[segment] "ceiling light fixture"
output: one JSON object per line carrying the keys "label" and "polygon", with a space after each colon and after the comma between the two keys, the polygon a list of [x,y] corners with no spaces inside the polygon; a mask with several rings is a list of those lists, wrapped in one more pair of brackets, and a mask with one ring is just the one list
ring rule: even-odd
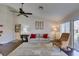
{"label": "ceiling light fixture", "polygon": [[45,8],[42,6],[37,7],[42,10]]}

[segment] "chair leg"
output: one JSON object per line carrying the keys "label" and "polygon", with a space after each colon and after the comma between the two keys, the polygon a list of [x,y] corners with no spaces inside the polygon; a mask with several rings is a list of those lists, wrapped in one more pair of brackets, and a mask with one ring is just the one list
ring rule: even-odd
{"label": "chair leg", "polygon": [[59,49],[61,53],[61,49],[59,47]]}

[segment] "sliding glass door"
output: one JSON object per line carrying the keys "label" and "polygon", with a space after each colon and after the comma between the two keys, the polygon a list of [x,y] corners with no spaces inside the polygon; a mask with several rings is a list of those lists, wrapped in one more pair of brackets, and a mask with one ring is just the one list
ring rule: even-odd
{"label": "sliding glass door", "polygon": [[[71,40],[70,38],[70,44],[69,42],[70,46],[71,47],[75,49],[79,50],[79,19],[77,20],[78,19],[74,20],[73,22],[73,20],[69,22],[62,23],[60,26],[60,31],[61,33],[65,32],[70,33],[71,37],[70,35]],[[74,29],[74,30],[73,31],[73,29]]]}
{"label": "sliding glass door", "polygon": [[78,50],[79,50],[79,20],[75,20],[77,21],[74,21],[74,48]]}
{"label": "sliding glass door", "polygon": [[64,24],[63,22],[60,26],[60,33],[70,33],[70,22],[65,22]]}

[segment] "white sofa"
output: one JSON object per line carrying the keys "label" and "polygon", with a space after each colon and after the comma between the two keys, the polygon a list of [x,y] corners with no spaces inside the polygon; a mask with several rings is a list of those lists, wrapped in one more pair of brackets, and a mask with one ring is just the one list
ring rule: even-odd
{"label": "white sofa", "polygon": [[39,37],[38,36],[35,38],[30,38],[30,36],[29,34],[28,41],[30,43],[48,43],[50,39],[49,38],[45,38]]}

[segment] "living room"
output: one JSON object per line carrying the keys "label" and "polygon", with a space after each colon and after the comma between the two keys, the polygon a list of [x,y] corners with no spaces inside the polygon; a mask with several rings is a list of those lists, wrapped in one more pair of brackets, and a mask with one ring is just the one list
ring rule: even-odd
{"label": "living room", "polygon": [[[68,55],[72,56],[79,55],[79,54],[73,53],[72,55],[71,48],[72,48],[78,50],[79,47],[78,46],[78,19],[79,19],[78,17],[79,13],[78,15],[79,9],[79,4],[67,3],[66,4],[62,3],[61,4],[57,3],[53,4],[55,3],[3,3],[1,4],[0,5],[0,43],[1,47],[3,45],[7,47],[8,46],[10,46],[6,44],[13,42],[22,41],[22,43],[18,44],[17,47],[13,48],[12,49],[10,53],[8,53],[9,57],[10,55],[13,56],[30,56],[28,55],[33,56],[57,56],[55,55],[60,56],[64,56],[62,55],[66,56]],[[60,38],[62,35],[62,33],[69,33],[69,38],[67,39],[67,43],[65,42],[62,47],[63,47],[63,49],[59,49],[61,48],[57,46],[55,46],[55,48],[53,48],[52,40],[56,39],[60,39]],[[68,48],[68,52],[70,51],[71,54],[67,53],[66,54],[66,50],[65,48]],[[8,51],[8,47],[6,50],[4,46],[4,50]],[[46,50],[43,54],[42,51],[44,51],[45,48]],[[4,51],[3,55],[6,56],[6,55]],[[72,44],[76,42],[77,44]],[[55,53],[52,54],[51,51]],[[53,51],[51,50],[53,49],[55,50]],[[73,30],[74,28],[75,30],[75,31]],[[34,48],[32,46],[33,44]],[[51,47],[50,48],[50,49],[47,48]],[[0,53],[2,51],[1,49]],[[62,52],[59,51],[62,50]],[[27,53],[25,52],[26,50],[27,52]],[[57,53],[58,51],[59,53],[59,54]],[[27,50],[25,49],[28,48]],[[21,37],[22,36],[24,37]],[[24,42],[25,41],[27,42]],[[14,47],[14,44],[13,45]],[[30,49],[31,48],[33,49]],[[40,49],[37,49],[38,48]],[[34,50],[35,49],[37,50]],[[47,51],[49,52],[46,52]]]}

